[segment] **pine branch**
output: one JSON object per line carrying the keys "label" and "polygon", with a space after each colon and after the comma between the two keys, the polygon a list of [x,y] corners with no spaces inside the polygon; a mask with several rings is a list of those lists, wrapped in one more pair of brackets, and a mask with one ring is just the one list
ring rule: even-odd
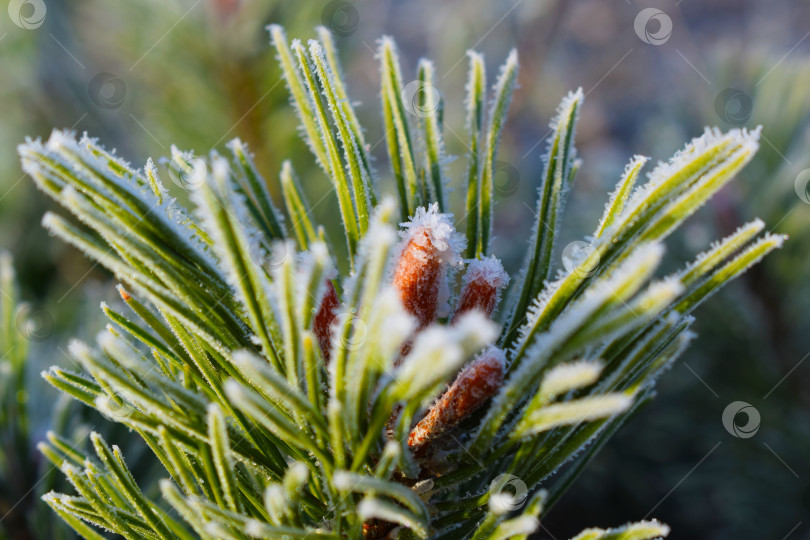
{"label": "pine branch", "polygon": [[[383,37],[380,48],[383,121],[398,199],[377,199],[378,176],[348,95],[331,35],[319,27],[319,41],[289,43],[280,26],[269,29],[307,144],[335,188],[351,262],[346,273],[313,217],[288,161],[279,175],[284,211],[276,206],[244,143],[229,143],[232,158],[195,156],[175,149],[163,165],[191,194],[192,210],[181,208],[168,193],[154,160],[137,170],[91,140],[55,130],[49,141],[29,140],[19,148],[24,168],[41,190],[61,204],[80,224],[49,213],[42,221],[48,229],[110,270],[123,283],[119,293],[132,315],[102,305],[112,324],[95,347],[75,341],[69,351],[82,367],[76,373],[56,366],[43,375],[52,385],[140,435],[170,476],[159,484],[162,501],[147,499],[116,448],[93,435],[95,457],[85,456],[54,436],[41,449],[74,485],[74,495],[49,494],[45,501],[81,535],[97,539],[97,527],[130,538],[385,538],[388,534],[425,538],[529,538],[546,509],[560,497],[606,440],[653,396],[654,382],[691,342],[692,312],[701,302],[783,243],[784,237],[760,234],[764,224],[752,221],[671,276],[659,276],[665,238],[731,179],[756,152],[759,132],[708,130],[636,187],[645,158],[633,157],[609,199],[584,256],[567,262],[554,279],[552,258],[568,188],[578,165],[574,143],[575,122],[583,99],[581,90],[568,95],[560,105],[538,189],[537,214],[522,273],[515,279],[504,328],[491,320],[510,277],[490,251],[493,219],[492,177],[509,102],[517,83],[517,54],[512,51],[500,72],[486,119],[486,79],[481,55],[471,53],[466,105],[470,150],[466,181],[467,234],[459,234],[449,213],[442,129],[444,105],[429,60],[417,66],[419,92],[409,97],[393,40]],[[669,533],[665,525],[646,521],[614,530],[588,529],[577,538],[651,538]],[[8,336],[8,307],[3,303],[3,335]]]}

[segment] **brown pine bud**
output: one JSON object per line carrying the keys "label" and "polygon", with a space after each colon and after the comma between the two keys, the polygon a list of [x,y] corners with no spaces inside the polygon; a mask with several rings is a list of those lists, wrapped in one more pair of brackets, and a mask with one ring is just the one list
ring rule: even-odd
{"label": "brown pine bud", "polygon": [[492,315],[500,299],[501,290],[508,284],[509,278],[500,261],[492,255],[491,257],[482,259],[474,259],[469,264],[463,278],[461,291],[452,320],[463,313],[473,309],[478,309],[485,312],[488,316]]}
{"label": "brown pine bud", "polygon": [[332,327],[337,317],[339,302],[337,293],[331,280],[326,280],[326,288],[317,311],[313,319],[313,330],[319,345],[325,363],[329,362],[331,354]]}
{"label": "brown pine bud", "polygon": [[492,346],[485,350],[462,370],[452,384],[434,404],[425,416],[409,433],[408,446],[417,451],[428,442],[457,425],[494,395],[502,385],[506,360],[504,351],[496,347]]}
{"label": "brown pine bud", "polygon": [[401,300],[406,310],[417,318],[420,329],[433,322],[442,310],[446,315],[449,290],[447,279],[447,265],[456,263],[458,255],[463,248],[464,240],[455,230],[449,214],[439,214],[437,204],[433,204],[428,209],[418,208],[410,222],[402,224],[406,230],[402,232],[403,246],[395,267],[392,283],[399,291]]}

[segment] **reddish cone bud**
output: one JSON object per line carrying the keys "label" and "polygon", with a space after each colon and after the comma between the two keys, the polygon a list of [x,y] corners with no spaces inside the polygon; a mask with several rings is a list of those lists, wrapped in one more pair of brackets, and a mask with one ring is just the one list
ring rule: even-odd
{"label": "reddish cone bud", "polygon": [[436,317],[443,266],[441,261],[432,245],[426,230],[415,234],[403,250],[396,268],[393,281],[394,286],[399,290],[401,299],[406,310],[416,317],[421,328],[430,324]]}
{"label": "reddish cone bud", "polygon": [[477,409],[488,399],[494,395],[502,385],[505,371],[505,353],[499,348],[492,346],[484,351],[461,371],[454,382],[434,404],[423,419],[413,428],[409,435],[408,444],[411,448],[417,450],[426,443],[455,426]]}
{"label": "reddish cone bud", "polygon": [[479,309],[491,317],[500,299],[501,290],[509,283],[509,277],[498,259],[493,256],[485,259],[474,259],[469,264],[463,279],[462,288],[452,320],[463,313],[475,309]]}
{"label": "reddish cone bud", "polygon": [[406,228],[402,233],[403,246],[395,268],[392,282],[399,292],[401,300],[406,310],[417,318],[420,329],[432,323],[441,311],[446,312],[446,304],[449,293],[447,281],[447,264],[454,264],[458,259],[458,254],[463,247],[464,238],[456,233],[449,215],[438,213],[438,205],[434,204],[427,209],[419,208],[410,222],[401,224]]}
{"label": "reddish cone bud", "polygon": [[339,301],[337,293],[331,280],[326,280],[326,289],[320,303],[318,310],[313,319],[313,331],[318,342],[325,363],[329,363],[331,353],[332,327],[336,319],[339,305]]}

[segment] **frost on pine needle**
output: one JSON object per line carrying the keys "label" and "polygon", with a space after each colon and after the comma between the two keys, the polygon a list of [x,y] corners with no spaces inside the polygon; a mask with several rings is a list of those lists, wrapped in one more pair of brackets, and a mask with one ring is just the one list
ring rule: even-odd
{"label": "frost on pine needle", "polygon": [[571,540],[596,540],[621,538],[627,540],[649,540],[667,537],[670,532],[670,527],[655,520],[650,521],[644,521],[606,530],[598,528],[588,528]]}
{"label": "frost on pine needle", "polygon": [[569,186],[577,169],[575,140],[576,124],[584,98],[582,88],[570,93],[562,100],[549,127],[554,136],[549,139],[542,175],[539,182],[536,215],[531,234],[531,241],[524,260],[520,278],[512,291],[510,301],[510,312],[504,344],[509,346],[517,336],[518,330],[524,319],[524,315],[538,295],[543,295],[543,289],[552,275],[551,257],[558,234],[558,229]]}
{"label": "frost on pine needle", "polygon": [[738,162],[745,163],[757,150],[761,128],[750,131],[743,129],[734,129],[722,134],[717,128],[707,128],[702,136],[694,139],[667,162],[659,164],[648,176],[648,182],[636,189],[632,194],[622,215],[632,218],[639,218],[642,211],[658,206],[693,187],[697,182],[711,177],[711,173],[723,173],[721,165],[728,166]]}
{"label": "frost on pine needle", "polygon": [[[407,103],[399,55],[391,38],[382,38],[379,49],[383,130],[398,200],[378,197],[378,179],[328,31],[318,28],[319,41],[289,43],[280,26],[270,26],[270,34],[308,146],[335,189],[342,226],[334,233],[345,238],[347,261],[327,242],[288,160],[282,167],[276,190],[259,173],[247,145],[237,140],[227,144],[229,154],[200,156],[172,147],[170,156],[136,169],[86,136],[77,141],[71,132],[55,131],[46,143],[30,139],[18,147],[25,172],[75,219],[47,213],[42,225],[114,273],[126,311],[104,304],[109,330],[94,347],[74,341],[69,348],[78,370],[54,368],[42,374],[50,384],[140,435],[171,478],[141,490],[119,451],[94,433],[92,458],[53,436],[41,447],[44,456],[64,472],[76,495],[49,494],[44,500],[81,535],[94,538],[96,527],[125,537],[308,538],[524,538],[538,527],[546,502],[557,500],[606,440],[654,396],[654,383],[694,339],[692,313],[698,305],[783,243],[784,236],[761,234],[765,224],[755,219],[667,277],[660,274],[665,239],[740,170],[757,150],[759,131],[708,129],[637,185],[646,158],[633,156],[609,197],[584,259],[575,269],[554,259],[567,194],[579,164],[574,135],[584,93],[570,92],[558,107],[537,188],[537,218],[531,228],[523,269],[505,269],[491,251],[493,169],[518,71],[517,53],[510,53],[493,88],[488,85],[482,55],[472,52],[464,102],[469,148],[462,232],[449,212],[441,107],[459,106],[438,93],[433,63],[421,61],[415,77],[437,93]],[[579,538],[653,538],[669,531],[654,521],[614,529],[587,529]],[[500,486],[512,476],[526,486],[526,505],[506,509]],[[491,319],[508,284],[511,288],[501,327]],[[190,192],[191,209],[184,208],[171,195],[176,187]]]}
{"label": "frost on pine needle", "polygon": [[701,253],[682,272],[680,278],[686,284],[690,284],[700,276],[713,269],[740,248],[745,245],[765,227],[764,222],[758,218],[738,228],[734,233],[721,240],[713,242],[709,250]]}
{"label": "frost on pine needle", "polygon": [[601,363],[589,361],[579,361],[557,366],[550,370],[543,379],[540,391],[535,398],[540,402],[547,402],[552,400],[568,391],[585,387],[595,383],[598,379],[602,371],[603,367]]}
{"label": "frost on pine needle", "polygon": [[399,385],[404,393],[418,395],[433,388],[454,373],[469,356],[496,338],[496,326],[479,312],[473,311],[460,318],[452,327],[431,327],[418,334],[413,346],[395,375]]}
{"label": "frost on pine needle", "polygon": [[636,155],[632,159],[626,166],[624,172],[614,192],[611,193],[609,201],[606,205],[604,214],[593,236],[598,238],[616,219],[622,212],[631,194],[641,170],[649,160],[648,157]]}
{"label": "frost on pine needle", "polygon": [[543,432],[562,425],[575,424],[612,416],[628,410],[633,401],[633,397],[622,394],[608,394],[571,400],[567,402],[551,404],[537,409],[528,411],[515,431],[515,437],[522,437]]}

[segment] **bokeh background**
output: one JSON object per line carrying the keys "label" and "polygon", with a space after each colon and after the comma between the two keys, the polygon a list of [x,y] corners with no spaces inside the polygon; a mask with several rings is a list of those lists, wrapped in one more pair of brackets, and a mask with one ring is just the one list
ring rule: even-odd
{"label": "bokeh background", "polygon": [[[464,155],[463,102],[467,49],[484,52],[491,81],[511,48],[518,48],[521,65],[519,84],[506,126],[496,182],[496,250],[511,271],[518,268],[524,249],[551,116],[566,91],[582,86],[586,99],[576,137],[582,163],[569,204],[561,246],[590,233],[626,161],[637,153],[664,160],[708,124],[723,128],[763,125],[761,152],[752,164],[668,242],[671,267],[707,248],[710,242],[758,215],[766,221],[768,230],[791,235],[784,249],[719,294],[697,313],[699,339],[659,384],[659,397],[609,443],[567,495],[546,514],[539,538],[564,539],[589,525],[608,526],[654,516],[672,525],[674,539],[810,539],[810,360],[810,291],[807,283],[810,272],[810,2],[782,0],[673,0],[649,2],[630,0],[443,0],[312,0],[293,2],[246,0],[135,0],[126,2],[35,0],[11,0],[0,16],[0,246],[14,255],[24,298],[31,302],[30,317],[20,330],[31,340],[32,356],[27,396],[34,412],[34,438],[55,427],[79,441],[89,428],[109,430],[100,417],[65,403],[56,421],[50,415],[58,396],[38,380],[38,371],[52,364],[70,362],[62,352],[70,336],[91,336],[103,327],[98,301],[116,302],[111,278],[75,251],[48,237],[38,224],[49,204],[21,172],[15,148],[26,136],[45,138],[54,126],[90,133],[136,165],[169,154],[171,145],[203,154],[237,136],[248,142],[264,175],[277,176],[282,159],[290,158],[302,178],[317,219],[328,228],[338,226],[336,204],[327,181],[297,137],[297,124],[264,29],[269,22],[285,24],[290,37],[311,38],[321,23],[335,32],[352,96],[381,171],[388,169],[381,129],[377,40],[383,33],[396,37],[402,56],[405,82],[414,78],[416,61],[423,55],[436,61],[439,86],[445,97],[445,138],[450,154]],[[47,523],[57,518],[38,508],[36,496],[57,479],[40,471],[0,478],[0,538],[57,538],[68,533]],[[455,190],[462,188],[463,163],[450,164]],[[152,467],[145,455],[138,474],[149,476]],[[0,469],[15,466],[7,448]],[[747,423],[758,428],[752,433],[734,428]],[[138,446],[121,432],[118,443]],[[732,422],[723,422],[724,411],[731,411]]]}

